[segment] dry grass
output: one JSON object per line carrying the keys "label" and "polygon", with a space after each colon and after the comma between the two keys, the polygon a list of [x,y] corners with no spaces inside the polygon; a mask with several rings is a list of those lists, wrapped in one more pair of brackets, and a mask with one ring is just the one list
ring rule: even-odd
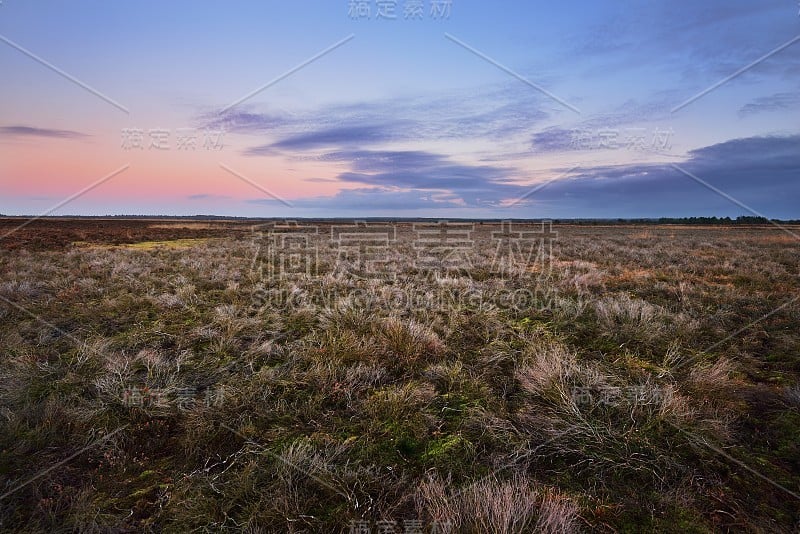
{"label": "dry grass", "polygon": [[481,480],[459,492],[453,492],[450,485],[439,479],[432,478],[422,483],[416,495],[417,507],[421,515],[430,517],[437,523],[451,526],[458,532],[478,533],[489,532],[505,534],[530,532],[557,533],[579,532],[578,506],[566,496],[554,491],[536,487],[532,481],[523,476],[515,476],[504,482],[491,477]]}
{"label": "dry grass", "polygon": [[[425,533],[446,522],[459,532],[688,531],[790,531],[800,511],[800,501],[741,467],[741,461],[788,490],[800,492],[800,376],[797,302],[774,311],[798,292],[800,252],[773,229],[660,226],[559,226],[552,257],[543,265],[496,270],[490,223],[476,225],[473,260],[438,276],[415,269],[412,226],[399,225],[395,278],[367,280],[336,269],[336,251],[325,243],[326,223],[319,235],[320,273],[282,278],[267,276],[273,266],[258,250],[258,237],[234,223],[118,222],[111,229],[68,222],[62,231],[48,227],[45,242],[0,253],[0,495],[0,530],[31,532],[62,530],[96,532],[159,531],[338,532],[366,520],[375,532],[379,521],[421,520]],[[28,479],[58,463],[59,467],[21,487]],[[93,246],[61,247],[81,239]]]}

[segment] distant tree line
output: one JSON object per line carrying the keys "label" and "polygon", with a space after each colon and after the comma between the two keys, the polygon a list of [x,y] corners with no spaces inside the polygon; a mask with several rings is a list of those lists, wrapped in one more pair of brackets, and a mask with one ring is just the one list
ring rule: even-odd
{"label": "distant tree line", "polygon": [[746,225],[759,224],[768,224],[771,222],[783,222],[796,223],[800,221],[793,220],[784,221],[779,221],[759,216],[739,216],[734,219],[727,217],[699,217],[677,218],[661,218],[658,220],[659,224],[685,224],[690,225],[694,224],[705,225],[715,225],[713,224],[727,225],[731,224],[736,225],[742,224]]}
{"label": "distant tree line", "polygon": [[755,216],[739,216],[734,219],[730,217],[689,217],[633,218],[601,219],[554,219],[553,223],[580,224],[664,224],[689,225],[758,225],[769,224],[775,222],[779,223],[800,224],[800,220],[789,220],[769,219],[765,217]]}
{"label": "distant tree line", "polygon": [[[688,225],[761,225],[773,223],[800,224],[800,220],[769,219],[765,217],[743,215],[735,218],[727,217],[689,217],[633,218],[565,218],[559,219],[537,218],[511,218],[512,220],[522,222],[536,222],[551,221],[555,224],[606,225],[611,224],[665,224]],[[182,216],[168,215],[116,215],[94,216],[65,215],[57,216],[35,217],[39,219],[155,219],[178,220],[197,220],[276,221],[282,221],[288,218],[203,215]],[[301,221],[345,222],[355,220],[361,220],[377,222],[401,222],[434,221],[443,220],[473,222],[482,224],[487,223],[500,222],[507,219],[456,218],[436,217],[357,217],[349,218],[341,217],[337,218],[289,217]],[[27,219],[33,216],[15,216],[0,214],[0,218]]]}

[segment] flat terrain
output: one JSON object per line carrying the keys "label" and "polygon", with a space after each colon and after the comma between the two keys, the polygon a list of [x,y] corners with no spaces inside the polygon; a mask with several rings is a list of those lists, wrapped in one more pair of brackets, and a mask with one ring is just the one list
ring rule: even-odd
{"label": "flat terrain", "polygon": [[800,263],[799,227],[750,226],[471,224],[311,223],[255,226],[245,221],[107,220],[39,220],[19,229],[24,220],[2,219],[0,227],[0,531],[147,531],[352,532],[793,531],[800,514]]}

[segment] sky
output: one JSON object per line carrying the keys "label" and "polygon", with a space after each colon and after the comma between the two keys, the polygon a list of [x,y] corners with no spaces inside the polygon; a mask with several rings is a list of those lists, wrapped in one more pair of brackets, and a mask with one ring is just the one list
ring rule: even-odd
{"label": "sky", "polygon": [[205,2],[1,0],[0,21],[0,213],[7,215],[216,215],[254,217],[611,218],[757,215],[783,219],[800,219],[800,6],[796,0],[598,1],[337,0]]}

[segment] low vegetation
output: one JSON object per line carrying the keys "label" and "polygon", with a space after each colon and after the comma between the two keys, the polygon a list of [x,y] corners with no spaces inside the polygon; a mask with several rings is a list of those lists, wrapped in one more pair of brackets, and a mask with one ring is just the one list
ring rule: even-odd
{"label": "low vegetation", "polygon": [[[36,221],[46,239],[19,239],[0,251],[0,530],[11,531],[485,532],[793,531],[800,513],[800,249],[793,237],[770,225],[554,225],[553,248],[507,264],[497,260],[499,223],[475,223],[468,257],[433,270],[420,267],[412,223],[396,224],[397,240],[379,259],[392,267],[367,276],[332,243],[330,223],[317,224],[311,248],[271,250],[268,230],[239,222],[117,221],[105,228],[98,222]],[[520,227],[541,233],[541,224]]]}

